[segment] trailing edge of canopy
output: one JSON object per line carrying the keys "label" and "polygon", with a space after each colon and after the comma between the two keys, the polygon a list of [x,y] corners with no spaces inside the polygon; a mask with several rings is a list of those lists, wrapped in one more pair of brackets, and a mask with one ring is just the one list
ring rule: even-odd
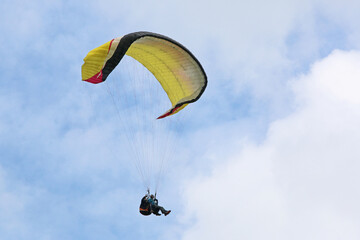
{"label": "trailing edge of canopy", "polygon": [[172,108],[158,118],[166,117],[176,113],[182,109],[188,104],[197,101],[204,91],[207,85],[207,78],[204,70],[199,62],[191,52],[182,45],[174,40],[165,36],[159,34],[148,32],[135,32],[114,39],[89,52],[84,59],[84,63],[82,67],[82,80],[92,83],[98,83],[103,82],[119,63],[125,54],[134,58],[148,69],[155,77],[159,82],[167,94],[172,104]]}

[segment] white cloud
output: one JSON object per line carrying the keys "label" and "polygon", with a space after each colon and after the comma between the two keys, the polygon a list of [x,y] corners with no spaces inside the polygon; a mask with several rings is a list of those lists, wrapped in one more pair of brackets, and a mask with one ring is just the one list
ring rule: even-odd
{"label": "white cloud", "polygon": [[182,239],[287,239],[359,239],[360,208],[358,204],[360,200],[360,192],[358,186],[360,179],[357,171],[360,167],[360,150],[358,146],[360,139],[360,109],[359,96],[354,93],[359,91],[360,67],[360,52],[349,52],[335,51],[329,56],[313,65],[310,73],[294,81],[294,89],[299,104],[295,112],[285,118],[272,123],[265,141],[260,146],[244,144],[240,152],[227,160],[227,165],[214,165],[213,174],[188,182],[188,190],[185,196],[187,214],[184,219],[195,217],[196,221],[194,225],[184,232]]}
{"label": "white cloud", "polygon": [[[311,101],[315,101],[319,102],[332,100],[338,101],[345,104],[349,103],[356,104],[360,104],[360,96],[358,93],[360,86],[360,82],[357,78],[360,74],[359,66],[360,64],[357,52],[350,52],[346,55],[339,51],[335,51],[332,55],[333,57],[323,60],[319,63],[316,63],[314,67],[314,74],[302,81],[304,87],[309,90],[303,93],[298,93],[299,98],[304,94],[309,94],[304,98],[308,98]],[[343,64],[339,64],[340,61]]]}

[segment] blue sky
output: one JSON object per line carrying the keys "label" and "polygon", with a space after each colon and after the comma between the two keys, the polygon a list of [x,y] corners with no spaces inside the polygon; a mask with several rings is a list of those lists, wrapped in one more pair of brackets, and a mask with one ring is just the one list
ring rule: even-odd
{"label": "blue sky", "polygon": [[[360,239],[359,176],[360,108],[360,56],[359,1],[334,1],[210,1],[68,1],[5,1],[0,2],[0,72],[0,239],[183,239]],[[135,169],[121,150],[122,137],[119,133],[118,121],[105,91],[89,89],[81,79],[81,66],[88,51],[118,36],[141,30],[156,32],[171,37],[186,46],[201,62],[208,76],[208,87],[200,100],[189,107],[183,131],[177,141],[179,148],[176,158],[169,166],[159,193],[160,203],[173,211],[168,217],[144,217],[138,214],[139,201],[145,190]]]}

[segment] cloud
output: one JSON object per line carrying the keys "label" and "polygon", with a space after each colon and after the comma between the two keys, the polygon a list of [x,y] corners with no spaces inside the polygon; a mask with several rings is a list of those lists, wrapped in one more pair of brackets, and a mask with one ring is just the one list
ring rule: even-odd
{"label": "cloud", "polygon": [[[360,235],[358,227],[360,220],[360,192],[357,186],[360,180],[357,170],[360,166],[360,151],[358,147],[360,140],[360,130],[358,126],[360,119],[360,96],[354,93],[360,90],[359,81],[360,52],[335,51],[327,57],[313,65],[309,73],[294,80],[293,87],[297,103],[296,110],[288,116],[271,123],[266,139],[261,145],[247,143],[243,144],[240,151],[227,159],[225,165],[214,165],[211,175],[187,182],[188,189],[185,195],[186,206],[184,219],[194,219],[194,224],[183,234],[182,239],[268,239],[358,239]],[[209,152],[216,152],[215,148]]]}

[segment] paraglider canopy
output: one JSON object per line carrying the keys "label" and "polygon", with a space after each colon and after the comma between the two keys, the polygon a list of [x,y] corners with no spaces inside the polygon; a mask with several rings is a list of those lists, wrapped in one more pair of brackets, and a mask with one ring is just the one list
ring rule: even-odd
{"label": "paraglider canopy", "polygon": [[173,106],[165,113],[158,117],[160,119],[176,113],[183,109],[188,104],[197,101],[205,90],[207,83],[207,77],[201,65],[192,53],[181,44],[170,38],[159,34],[148,32],[135,32],[114,39],[89,52],[84,59],[84,63],[82,67],[82,80],[92,83],[98,83],[103,82],[119,63],[125,54],[135,59],[148,69],[152,73],[162,86]]}

